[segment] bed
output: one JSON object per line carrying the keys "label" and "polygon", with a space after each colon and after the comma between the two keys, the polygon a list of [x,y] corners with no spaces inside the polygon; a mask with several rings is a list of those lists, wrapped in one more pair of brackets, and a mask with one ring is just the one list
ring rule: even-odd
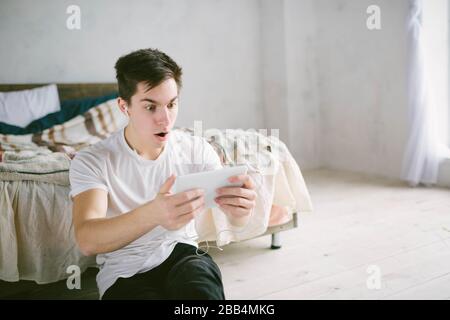
{"label": "bed", "polygon": [[[74,264],[83,272],[96,266],[94,257],[86,257],[81,254],[75,243],[71,218],[71,203],[68,197],[70,186],[68,179],[68,171],[71,160],[76,152],[89,145],[100,141],[119,128],[123,120],[114,100],[109,100],[62,124],[55,125],[41,132],[24,135],[0,134],[0,241],[0,292],[7,287],[11,290],[11,283],[28,281],[40,284],[58,283],[69,276],[67,269]],[[199,239],[202,246],[206,240],[221,245],[257,237],[271,235],[271,249],[281,248],[280,232],[298,227],[298,214],[312,211],[309,195],[300,170],[282,141],[267,140],[264,136],[265,155],[273,159],[276,147],[283,156],[283,160],[277,160],[279,170],[264,182],[269,201],[270,209],[255,223],[252,233],[242,236],[231,236],[226,239]],[[218,153],[224,165],[233,165],[239,163],[252,161],[248,154],[240,152],[238,140],[250,134],[241,130],[235,130],[230,138],[215,129],[204,133],[208,141]],[[90,97],[104,96],[117,91],[116,83],[78,83],[74,84],[57,84],[60,101]],[[14,91],[35,88],[45,84],[2,84],[0,88],[0,92]],[[191,128],[176,128],[192,134]]]}

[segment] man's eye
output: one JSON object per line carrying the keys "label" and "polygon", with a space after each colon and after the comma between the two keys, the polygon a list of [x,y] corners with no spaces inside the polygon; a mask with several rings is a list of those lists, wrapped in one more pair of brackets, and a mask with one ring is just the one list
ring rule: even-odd
{"label": "man's eye", "polygon": [[156,107],[153,105],[149,105],[151,106],[146,106],[145,109],[149,111],[154,111]]}
{"label": "man's eye", "polygon": [[168,107],[169,108],[171,109],[175,107],[176,106],[176,102],[173,102],[169,104]]}

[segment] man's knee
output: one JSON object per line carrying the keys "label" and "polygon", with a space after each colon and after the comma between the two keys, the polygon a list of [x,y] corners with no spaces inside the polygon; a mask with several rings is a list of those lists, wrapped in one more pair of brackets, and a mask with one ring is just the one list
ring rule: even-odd
{"label": "man's knee", "polygon": [[170,271],[167,278],[167,284],[166,286],[169,297],[175,299],[225,299],[221,274],[220,270],[216,263],[208,256],[202,256],[192,255],[182,259],[175,264]]}

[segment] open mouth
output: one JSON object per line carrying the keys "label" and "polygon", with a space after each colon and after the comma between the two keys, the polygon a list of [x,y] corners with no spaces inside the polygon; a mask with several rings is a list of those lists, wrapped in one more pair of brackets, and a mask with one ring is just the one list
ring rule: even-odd
{"label": "open mouth", "polygon": [[161,137],[165,137],[168,133],[169,132],[161,132],[156,134],[154,134]]}

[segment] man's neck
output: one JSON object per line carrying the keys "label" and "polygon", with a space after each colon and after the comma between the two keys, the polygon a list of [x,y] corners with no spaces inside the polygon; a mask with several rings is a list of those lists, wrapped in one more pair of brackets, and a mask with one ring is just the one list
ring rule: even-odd
{"label": "man's neck", "polygon": [[139,155],[145,159],[150,160],[154,160],[158,158],[162,151],[163,151],[164,147],[160,148],[151,148],[151,146],[147,145],[140,140],[131,127],[128,124],[125,128],[125,139],[130,148],[136,151]]}

